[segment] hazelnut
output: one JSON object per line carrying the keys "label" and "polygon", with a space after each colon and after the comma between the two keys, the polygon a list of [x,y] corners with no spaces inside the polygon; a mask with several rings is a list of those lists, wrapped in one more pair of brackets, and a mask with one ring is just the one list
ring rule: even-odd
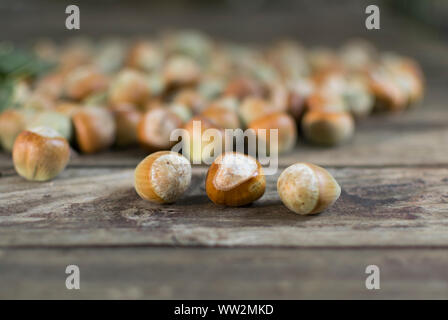
{"label": "hazelnut", "polygon": [[296,213],[302,215],[316,214],[322,212],[332,205],[339,197],[341,192],[341,188],[331,174],[326,170],[316,165],[308,163],[300,163],[300,162],[290,166],[283,171],[280,175],[277,182],[277,191],[282,201],[287,208]]}
{"label": "hazelnut", "polygon": [[59,98],[62,95],[64,86],[64,75],[59,72],[55,72],[46,75],[39,79],[36,85],[35,92],[39,92],[46,96],[51,97],[55,99]]}
{"label": "hazelnut", "polygon": [[[187,122],[184,126],[186,136],[181,138],[183,143],[182,150],[184,155],[185,155],[195,164],[203,162],[207,162],[209,158],[216,158],[225,147],[225,135],[224,130],[216,125],[208,119],[201,116],[195,116]],[[215,129],[221,138],[216,140],[212,137],[207,137],[204,132],[210,129]],[[215,149],[220,150],[219,154],[214,153]]]}
{"label": "hazelnut", "polygon": [[111,108],[114,115],[116,128],[116,137],[115,142],[116,146],[120,147],[124,147],[136,144],[137,142],[137,128],[142,116],[141,112],[136,109],[133,105],[126,104],[122,104]]}
{"label": "hazelnut", "polygon": [[23,106],[25,109],[34,110],[50,110],[54,108],[54,102],[53,98],[44,93],[37,91],[35,91],[27,98]]}
{"label": "hazelnut", "polygon": [[183,104],[175,103],[176,104],[171,104],[167,109],[174,113],[185,123],[190,120],[192,116],[192,112],[190,108]]}
{"label": "hazelnut", "polygon": [[65,101],[60,101],[58,102],[57,102],[54,110],[67,116],[72,117],[81,107],[79,104],[71,102]]}
{"label": "hazelnut", "polygon": [[169,151],[160,151],[150,155],[140,162],[136,168],[134,173],[135,185],[135,189],[140,197],[151,202],[158,203],[173,203],[187,190],[190,184],[192,175],[190,162],[184,157],[177,153]]}
{"label": "hazelnut", "polygon": [[344,142],[353,136],[354,130],[354,120],[350,113],[346,112],[324,112],[317,110],[309,110],[304,116],[302,122],[302,129],[305,136],[310,142],[321,145],[333,146]]}
{"label": "hazelnut", "polygon": [[51,179],[58,175],[66,166],[68,162],[70,153],[70,148],[68,142],[56,131],[50,128],[44,127],[38,127],[33,129],[23,131],[17,138],[14,144],[13,151],[13,161],[15,169],[19,175],[29,180],[42,181],[46,181]]}
{"label": "hazelnut", "polygon": [[209,120],[217,126],[224,129],[235,129],[240,128],[241,124],[240,123],[239,118],[236,112],[225,107],[215,106],[211,106],[202,111],[201,115]]}
{"label": "hazelnut", "polygon": [[257,82],[249,78],[240,77],[234,79],[228,83],[226,88],[224,91],[224,95],[228,96],[232,96],[236,97],[241,100],[247,97],[252,96],[256,96],[260,97],[264,95],[263,89]]}
{"label": "hazelnut", "polygon": [[77,143],[80,149],[84,153],[94,153],[106,149],[112,145],[114,141],[116,130],[114,117],[110,111],[106,109],[98,107],[84,107],[75,112],[72,118]]}
{"label": "hazelnut", "polygon": [[[294,119],[289,115],[283,112],[279,112],[270,114],[251,122],[248,128],[255,131],[258,141],[257,146],[266,146],[266,150],[267,154],[274,152],[282,153],[287,152],[293,149],[297,140],[297,128]],[[271,141],[270,136],[270,129],[278,129],[278,142]],[[262,134],[261,133],[260,129],[266,129],[266,135]],[[264,142],[260,144],[260,138]],[[270,143],[274,142],[274,144]]]}
{"label": "hazelnut", "polygon": [[152,43],[145,41],[140,41],[133,46],[130,51],[127,59],[127,63],[130,67],[138,69],[149,72],[154,70],[160,67],[163,61],[163,57],[158,47]]}
{"label": "hazelnut", "polygon": [[65,84],[65,92],[68,97],[75,100],[80,100],[85,98],[90,95],[104,90],[107,88],[108,82],[107,78],[92,67],[90,66],[81,66],[69,72],[66,77]]}
{"label": "hazelnut", "polygon": [[175,96],[173,100],[174,104],[181,104],[186,106],[190,108],[192,112],[196,114],[201,112],[204,108],[206,104],[206,103],[203,97],[196,91],[192,89],[181,89]]}
{"label": "hazelnut", "polygon": [[118,73],[111,83],[109,90],[109,102],[113,105],[117,105],[125,103],[137,105],[143,105],[149,99],[150,95],[150,91],[149,84],[147,80],[143,74],[137,71],[129,69],[124,69]]}
{"label": "hazelnut", "polygon": [[245,126],[247,126],[254,121],[259,118],[269,114],[276,111],[269,103],[269,102],[262,98],[254,97],[248,97],[243,100],[240,106],[238,111],[241,118]]}
{"label": "hazelnut", "polygon": [[168,149],[176,143],[176,141],[171,141],[170,138],[171,132],[176,129],[182,127],[183,124],[182,119],[173,112],[166,108],[155,108],[148,111],[144,114],[137,127],[137,136],[140,143],[149,150],[154,151]]}
{"label": "hazelnut", "polygon": [[200,77],[200,70],[196,63],[191,59],[189,57],[180,55],[176,55],[171,57],[166,63],[163,71],[164,77],[167,83],[173,86],[185,86],[194,84],[198,82]]}
{"label": "hazelnut", "polygon": [[256,159],[244,154],[233,152],[226,152],[215,159],[207,172],[206,181],[206,192],[211,201],[217,204],[231,206],[242,206],[253,202],[261,197],[265,191],[266,180],[261,165]]}
{"label": "hazelnut", "polygon": [[375,108],[379,110],[400,111],[406,108],[408,102],[408,98],[405,91],[400,86],[393,75],[384,68],[380,68],[382,67],[372,70],[368,73],[369,88],[372,93],[375,97]]}
{"label": "hazelnut", "polygon": [[6,151],[11,152],[13,147],[14,142],[16,138],[26,127],[26,125],[31,118],[34,112],[30,110],[25,110],[10,109],[3,111],[0,115],[0,144]]}

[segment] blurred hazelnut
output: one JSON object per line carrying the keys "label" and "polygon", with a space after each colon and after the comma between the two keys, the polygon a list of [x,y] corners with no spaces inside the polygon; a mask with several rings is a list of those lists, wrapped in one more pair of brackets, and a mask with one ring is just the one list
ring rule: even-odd
{"label": "blurred hazelnut", "polygon": [[324,112],[317,110],[309,110],[304,116],[302,122],[302,129],[305,136],[310,142],[321,145],[331,146],[343,143],[352,137],[354,132],[354,120],[350,113],[346,112]]}
{"label": "blurred hazelnut", "polygon": [[141,112],[137,110],[137,108],[132,105],[127,104],[111,107],[115,119],[116,133],[115,145],[119,147],[124,147],[136,144],[137,142],[137,128],[142,116]]}
{"label": "blurred hazelnut", "polygon": [[196,91],[192,89],[181,89],[175,96],[173,100],[174,104],[181,104],[186,106],[189,107],[194,114],[200,113],[205,107],[206,106],[206,102],[202,96]]}
{"label": "blurred hazelnut", "polygon": [[233,79],[229,82],[224,92],[224,94],[228,96],[232,96],[236,97],[241,100],[247,97],[251,96],[255,96],[262,97],[264,94],[263,88],[255,81],[249,78],[241,77]]}
{"label": "blurred hazelnut", "polygon": [[[287,152],[293,149],[297,140],[297,128],[294,119],[288,114],[281,112],[277,112],[259,118],[249,124],[248,128],[255,130],[258,140],[257,144],[259,147],[265,145],[267,155],[273,152],[282,153]],[[271,141],[271,129],[278,129],[278,141]],[[266,135],[262,134],[261,129],[266,129]],[[260,144],[260,139],[264,142]]]}
{"label": "blurred hazelnut", "polygon": [[172,86],[186,86],[194,84],[198,82],[200,78],[200,70],[196,63],[191,59],[185,56],[176,55],[169,58],[164,67],[164,72],[163,70],[164,77],[168,84]]}
{"label": "blurred hazelnut", "polygon": [[111,112],[105,108],[95,107],[82,107],[73,114],[72,119],[75,131],[76,139],[78,146],[83,153],[93,153],[107,149],[114,143],[116,131],[115,121]]}
{"label": "blurred hazelnut", "polygon": [[67,96],[72,99],[76,100],[80,100],[94,93],[105,90],[107,88],[108,82],[107,78],[92,67],[90,66],[81,66],[69,72],[66,77],[65,84],[65,91]]}
{"label": "blurred hazelnut", "polygon": [[224,129],[236,129],[241,127],[241,125],[237,113],[234,111],[224,107],[215,106],[211,106],[202,111],[201,115],[209,120],[217,126]]}
{"label": "blurred hazelnut", "polygon": [[182,127],[182,119],[180,118],[174,113],[166,108],[156,108],[146,112],[143,116],[138,125],[137,133],[138,141],[150,151],[166,150],[172,147],[177,141],[170,141],[171,132],[174,130]]}
{"label": "blurred hazelnut", "polygon": [[246,97],[242,102],[240,106],[238,111],[241,118],[245,126],[247,126],[254,121],[259,118],[274,112],[276,111],[269,102],[262,98],[254,97]]}
{"label": "blurred hazelnut", "polygon": [[[206,162],[211,158],[214,159],[224,150],[225,144],[225,136],[223,128],[218,127],[208,119],[201,116],[195,116],[183,126],[186,131],[186,136],[182,137],[183,144],[182,149],[183,154],[187,156],[190,160],[192,162],[196,164]],[[214,129],[216,134],[221,138],[215,140],[214,137],[208,137],[203,133],[209,129]],[[214,153],[214,149],[219,150],[219,154]]]}
{"label": "blurred hazelnut", "polygon": [[58,175],[66,166],[68,162],[70,153],[70,148],[67,140],[60,136],[58,132],[50,128],[42,127],[38,127],[33,129],[23,131],[15,141],[13,149],[13,161],[15,169],[19,175],[29,180],[40,181],[46,181],[51,179]]}
{"label": "blurred hazelnut", "polygon": [[157,46],[152,43],[145,41],[140,41],[133,46],[130,50],[127,59],[127,66],[149,72],[159,68],[163,62],[163,58],[162,54]]}
{"label": "blurred hazelnut", "polygon": [[124,69],[118,73],[111,83],[109,90],[109,102],[113,105],[127,104],[142,105],[147,102],[150,96],[150,92],[149,85],[147,82],[147,80],[143,74],[137,71],[129,69]]}
{"label": "blurred hazelnut", "polygon": [[0,113],[0,144],[5,151],[11,152],[13,147],[14,142],[17,136],[25,129],[27,124],[33,115],[33,111],[29,110],[8,109]]}

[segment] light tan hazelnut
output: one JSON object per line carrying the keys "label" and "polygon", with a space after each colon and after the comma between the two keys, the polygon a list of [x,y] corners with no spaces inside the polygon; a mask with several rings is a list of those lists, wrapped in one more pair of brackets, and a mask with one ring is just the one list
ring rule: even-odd
{"label": "light tan hazelnut", "polygon": [[138,106],[143,105],[147,102],[150,97],[150,91],[149,84],[147,80],[143,74],[137,71],[129,69],[124,69],[118,73],[111,83],[109,90],[109,102],[113,105],[128,104],[132,104]]}
{"label": "light tan hazelnut", "polygon": [[192,174],[190,162],[184,157],[178,153],[167,151],[160,151],[150,155],[140,162],[136,168],[134,176],[135,182],[135,189],[140,197],[151,202],[158,203],[172,203],[182,196],[188,188],[190,184]]}
{"label": "light tan hazelnut", "polygon": [[277,191],[282,201],[287,208],[296,213],[302,215],[308,215],[320,213],[332,205],[339,197],[341,192],[341,188],[331,174],[326,170],[316,165],[308,163],[300,163],[300,162],[290,166],[283,171],[280,175],[277,182]]}
{"label": "light tan hazelnut", "polygon": [[305,136],[310,142],[320,145],[331,146],[343,143],[352,137],[354,132],[354,120],[350,113],[346,112],[324,112],[316,110],[309,110],[304,116],[302,123],[302,129]]}
{"label": "light tan hazelnut", "polygon": [[23,131],[17,138],[14,144],[13,151],[13,161],[15,169],[19,175],[29,180],[40,181],[46,181],[51,179],[58,175],[66,166],[69,160],[70,150],[68,142],[56,131],[50,128],[44,127],[38,127],[33,129]]}
{"label": "light tan hazelnut", "polygon": [[393,74],[385,69],[380,67],[370,71],[368,74],[369,88],[372,93],[375,97],[375,107],[377,110],[398,111],[405,109],[408,103],[408,97],[405,90],[400,86]]}
{"label": "light tan hazelnut", "polygon": [[158,69],[161,65],[163,61],[163,57],[161,52],[159,48],[154,44],[147,41],[139,41],[130,49],[129,54],[127,58],[127,62],[128,66],[134,68],[149,72]]}
{"label": "light tan hazelnut", "polygon": [[177,55],[169,58],[164,67],[163,73],[165,81],[171,86],[186,86],[194,84],[198,82],[200,78],[200,70],[197,64],[193,60],[186,56]]}
{"label": "light tan hazelnut", "polygon": [[93,67],[89,66],[81,66],[69,72],[66,77],[65,82],[65,92],[68,97],[75,100],[79,100],[83,99],[92,94],[103,91],[107,88],[108,84],[108,80],[105,75],[102,74]]}
{"label": "light tan hazelnut", "polygon": [[186,89],[181,89],[175,96],[173,100],[174,103],[184,105],[190,108],[193,114],[197,114],[201,112],[205,107],[206,103],[205,99],[195,90],[191,89],[184,88]]}
{"label": "light tan hazelnut", "polygon": [[265,193],[266,180],[261,165],[256,159],[244,154],[233,152],[226,152],[216,158],[208,170],[206,180],[206,192],[211,201],[217,204],[231,206],[242,206],[253,202],[261,197]]}
{"label": "light tan hazelnut", "polygon": [[138,141],[146,148],[151,151],[166,150],[172,147],[177,141],[171,141],[170,139],[172,131],[182,127],[183,123],[181,118],[167,108],[156,108],[146,112],[140,121],[137,128],[137,133]]}
{"label": "light tan hazelnut", "polygon": [[83,107],[76,111],[72,117],[75,133],[77,143],[80,149],[84,153],[95,153],[107,149],[114,143],[116,131],[115,121],[111,112],[105,108],[95,107]]}

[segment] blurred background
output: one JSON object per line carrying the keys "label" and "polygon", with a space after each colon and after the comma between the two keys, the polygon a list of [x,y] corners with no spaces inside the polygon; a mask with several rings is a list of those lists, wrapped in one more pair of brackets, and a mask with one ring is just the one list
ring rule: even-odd
{"label": "blurred background", "polygon": [[[150,1],[138,0],[125,1],[109,0],[84,1],[46,0],[22,0],[8,1],[2,0],[0,4],[0,36],[2,40],[25,41],[32,40],[38,37],[52,37],[60,39],[72,35],[129,35],[157,33],[162,29],[190,28],[202,30],[214,36],[245,41],[264,41],[286,36],[299,38],[310,44],[336,44],[347,37],[362,36],[377,40],[381,38],[386,41],[396,33],[406,33],[411,35],[418,29],[432,28],[447,31],[448,2],[441,0],[395,0],[391,1],[369,0],[341,0],[337,1],[319,0],[308,1],[286,0],[273,1],[263,0],[216,0],[212,1],[202,0],[155,0]],[[381,32],[367,31],[364,26],[365,9],[368,4],[377,4],[381,10]],[[70,4],[77,4],[81,10],[81,31],[70,31],[65,29],[65,7]],[[405,19],[408,23],[405,29],[399,22]]]}
{"label": "blurred background", "polygon": [[[337,1],[321,0],[305,1],[283,0],[274,1],[262,0],[213,0],[155,0],[151,1],[135,0],[122,1],[114,0],[79,1],[57,0],[2,0],[0,4],[0,40],[10,42],[22,46],[27,46],[42,38],[60,41],[75,37],[88,37],[95,40],[107,37],[121,36],[127,38],[157,35],[164,31],[183,29],[195,29],[222,40],[231,40],[246,43],[266,43],[285,38],[301,41],[306,46],[322,46],[337,47],[350,38],[362,37],[372,42],[381,50],[392,51],[417,59],[421,64],[429,82],[433,85],[444,85],[448,66],[444,46],[436,47],[448,40],[448,1],[442,0],[381,0],[341,0]],[[81,25],[80,30],[66,30],[65,25],[66,14],[65,9],[68,4],[76,4],[80,7]],[[371,4],[379,5],[381,15],[381,30],[367,30],[365,26],[366,7]],[[428,41],[431,45],[421,43],[421,38],[430,38],[437,41]]]}

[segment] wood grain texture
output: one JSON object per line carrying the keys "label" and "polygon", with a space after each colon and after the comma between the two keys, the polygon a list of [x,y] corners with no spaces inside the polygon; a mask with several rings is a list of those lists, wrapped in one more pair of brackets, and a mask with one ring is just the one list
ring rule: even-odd
{"label": "wood grain texture", "polygon": [[[46,250],[39,249],[27,250],[8,249],[0,251],[0,299],[31,299],[35,298],[44,299],[405,299],[448,299],[448,256],[445,250],[333,250],[257,249],[139,248],[111,248],[107,249]],[[67,290],[65,286],[65,267],[75,263],[80,269],[80,290]],[[380,269],[380,290],[369,290],[365,289],[366,266],[376,264]]]}
{"label": "wood grain texture", "polygon": [[205,169],[195,168],[191,188],[177,203],[172,205],[155,205],[140,199],[133,188],[133,169],[68,169],[56,180],[46,183],[26,182],[15,174],[3,176],[0,186],[0,246],[103,246],[118,245],[233,246],[355,247],[400,246],[448,246],[448,167],[428,168],[349,168],[329,168],[342,187],[342,195],[333,207],[319,215],[303,217],[292,213],[281,203],[276,191],[276,181],[279,173],[273,176],[267,176],[267,191],[263,197],[251,205],[239,208],[231,208],[214,205],[207,197],[204,189]]}

